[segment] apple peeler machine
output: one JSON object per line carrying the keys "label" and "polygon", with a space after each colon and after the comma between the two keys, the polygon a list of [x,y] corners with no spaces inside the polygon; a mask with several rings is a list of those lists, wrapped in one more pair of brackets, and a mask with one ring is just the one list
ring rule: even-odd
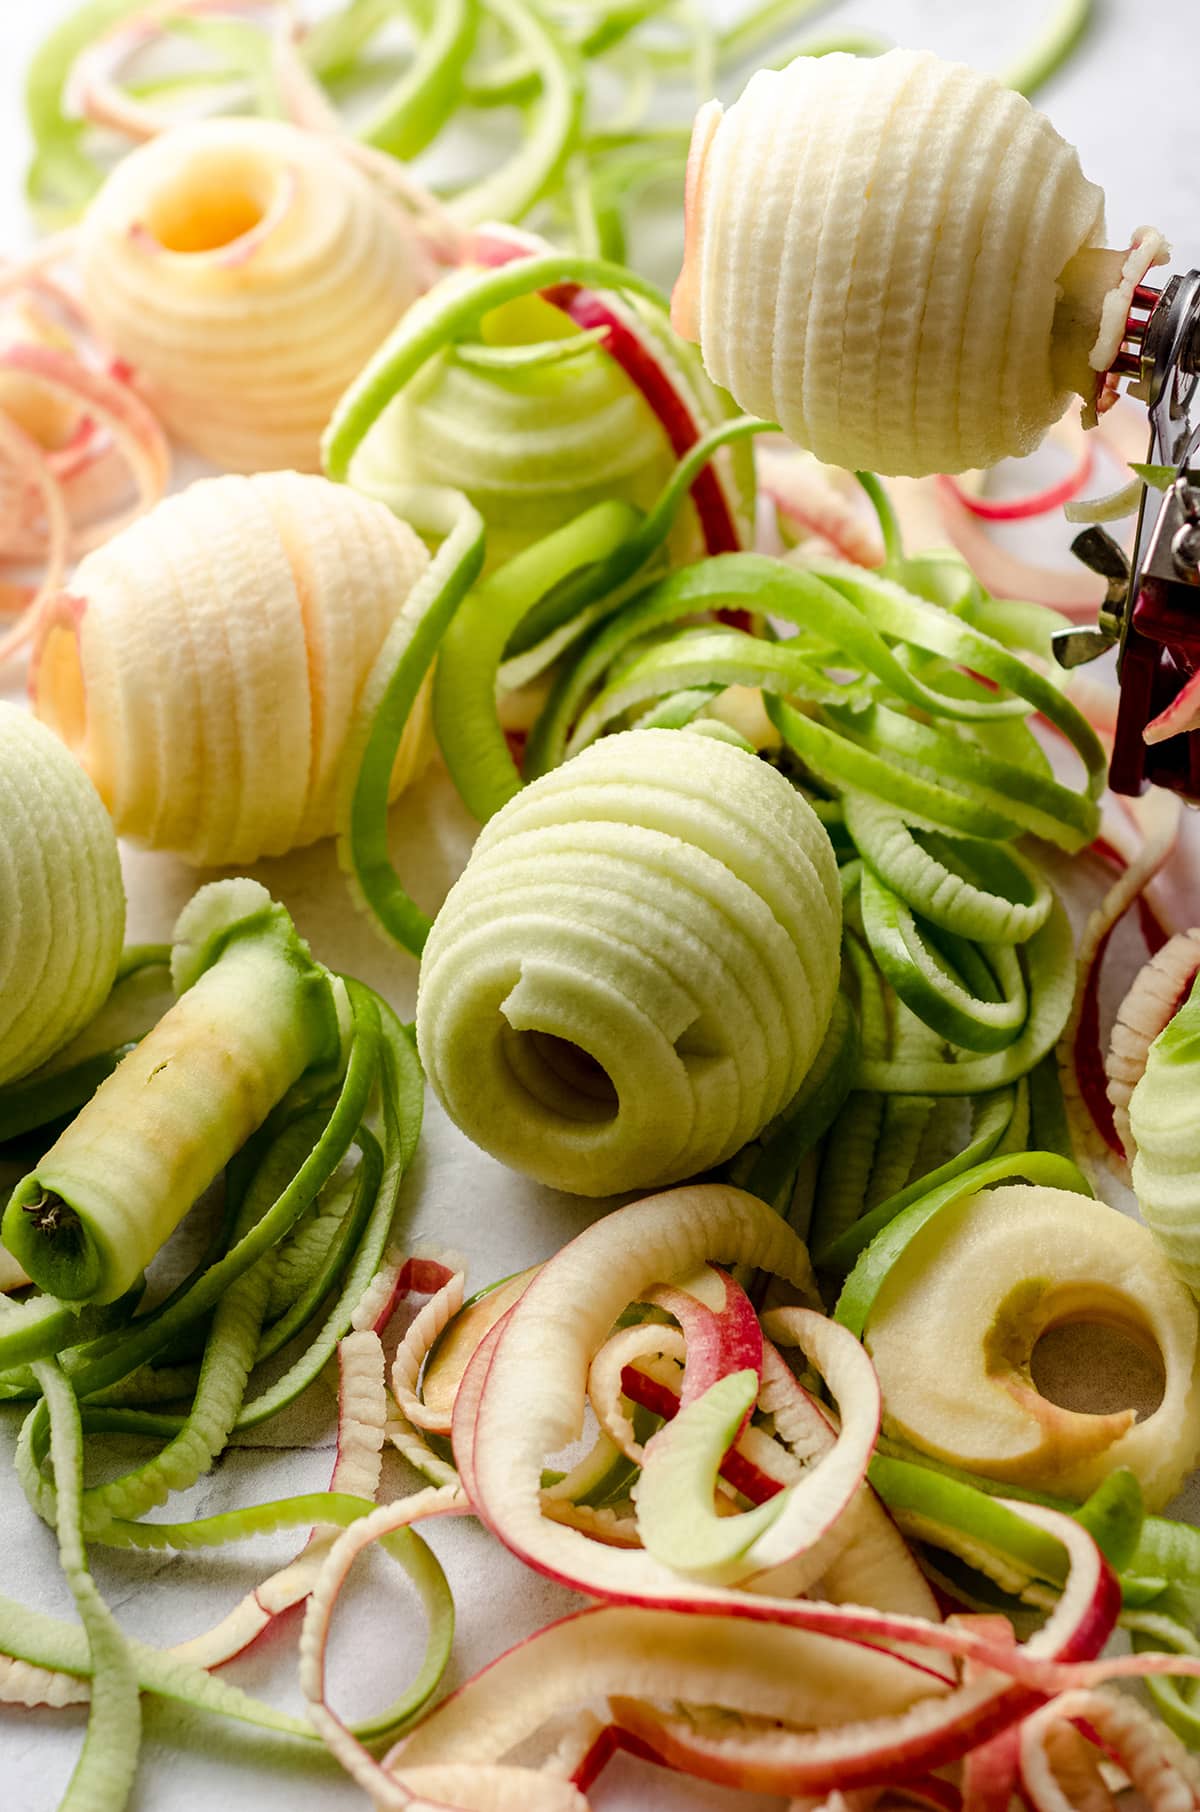
{"label": "apple peeler machine", "polygon": [[1111,390],[1122,376],[1134,379],[1130,392],[1148,405],[1150,436],[1147,464],[1158,468],[1162,487],[1143,483],[1132,560],[1102,526],[1089,526],[1072,542],[1072,552],[1107,581],[1107,594],[1096,625],[1061,630],[1054,637],[1056,657],[1065,668],[1080,665],[1116,646],[1120,697],[1109,779],[1114,792],[1137,796],[1149,785],[1164,786],[1200,806],[1200,464],[1192,465],[1200,439],[1200,269],[1172,276],[1161,290],[1142,283],[1134,291],[1122,345],[1105,382]]}

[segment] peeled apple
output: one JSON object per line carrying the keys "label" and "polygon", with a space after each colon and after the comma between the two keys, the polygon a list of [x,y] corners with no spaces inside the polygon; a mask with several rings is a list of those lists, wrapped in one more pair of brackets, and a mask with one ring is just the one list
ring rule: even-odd
{"label": "peeled apple", "polygon": [[430,1083],[452,1119],[481,1147],[545,1183],[587,1196],[655,1186],[695,1175],[740,1150],[791,1099],[820,1047],[838,985],[841,910],[836,865],[828,837],[808,804],[775,769],[733,745],[684,731],[641,730],[610,736],[524,789],[489,821],[434,924],[422,961],[417,1006],[418,1046]]}
{"label": "peeled apple", "polygon": [[45,1290],[69,1301],[114,1302],[130,1288],[195,1201],[307,1067],[337,1058],[340,1018],[332,978],[312,958],[286,913],[257,881],[230,879],[209,884],[195,895],[176,923],[171,962],[177,1001],[103,1083],[10,1197],[2,1222],[6,1245]]}
{"label": "peeled apple", "polygon": [[[498,565],[596,503],[616,498],[647,510],[654,504],[676,465],[676,454],[664,423],[609,349],[602,330],[581,331],[565,311],[535,293],[486,313],[475,335],[458,339],[434,354],[393,398],[366,436],[351,465],[351,481],[378,495],[394,484],[441,484],[466,492],[488,524],[488,564]],[[603,306],[631,324],[669,378],[698,433],[729,417],[733,409],[708,380],[694,351],[673,336],[665,318],[648,304],[605,296]],[[749,451],[743,448],[719,451],[715,465],[744,541],[751,539],[753,482]],[[413,332],[453,302],[471,278],[457,273],[438,284],[415,304],[405,326]],[[672,538],[676,558],[685,562],[705,552],[705,536],[693,502],[686,500]]]}
{"label": "peeled apple", "polygon": [[759,71],[727,113],[713,100],[696,117],[689,159],[684,264],[671,301],[673,325],[700,345],[709,374],[748,411],[779,422],[787,435],[832,465],[914,475],[981,467],[1030,451],[1079,390],[1091,408],[1119,345],[1133,283],[1163,254],[1160,236],[1142,228],[1129,252],[1104,250],[1104,193],[1084,177],[1076,152],[1024,98],[989,76],[925,52],[896,49],[876,59],[801,56],[783,69]]}
{"label": "peeled apple", "polygon": [[279,121],[227,118],[181,125],[134,150],[116,166],[80,227],[79,257],[86,301],[107,343],[143,376],[158,414],[175,436],[225,469],[250,472],[281,466],[318,470],[320,434],[338,397],[426,283],[424,254],[409,219],[331,139]]}
{"label": "peeled apple", "polygon": [[124,934],[125,902],[115,834],[93,785],[55,738],[23,709],[0,702],[0,998],[0,1086],[35,1069],[78,1032],[99,1010],[115,979]]}
{"label": "peeled apple", "polygon": [[[883,1390],[884,1432],[937,1459],[1030,1488],[1082,1499],[1122,1465],[1137,1474],[1149,1508],[1159,1508],[1175,1493],[1200,1451],[1200,1330],[1196,1305],[1145,1227],[1101,1202],[1062,1189],[1015,1184],[966,1197],[932,1217],[913,1237],[883,1280],[863,1336]],[[1031,1356],[1043,1332],[1068,1322],[1115,1326],[1160,1356],[1164,1377],[1163,1401],[1141,1420],[1131,1407],[1109,1414],[1076,1413],[1042,1396],[1030,1373]]]}
{"label": "peeled apple", "polygon": [[1128,1158],[1133,1159],[1135,1147],[1130,1124],[1130,1100],[1146,1069],[1151,1048],[1187,998],[1200,968],[1200,928],[1193,928],[1171,937],[1138,973],[1118,1009],[1105,1062],[1108,1096],[1113,1108],[1114,1123]]}
{"label": "peeled apple", "polygon": [[1142,1215],[1173,1267],[1193,1291],[1200,1294],[1200,981],[1193,980],[1186,1000],[1150,1046],[1144,1073],[1129,1099],[1128,1114],[1133,1148],[1132,1181]]}
{"label": "peeled apple", "polygon": [[[429,558],[413,529],[377,502],[316,476],[279,472],[202,480],[162,503],[80,564],[70,586],[40,617],[30,683],[35,710],[79,758],[122,834],[200,864],[242,864],[312,842],[334,830],[337,795],[360,696],[386,634]],[[390,781],[393,798],[412,777],[429,752],[427,694],[422,692],[405,732]]]}

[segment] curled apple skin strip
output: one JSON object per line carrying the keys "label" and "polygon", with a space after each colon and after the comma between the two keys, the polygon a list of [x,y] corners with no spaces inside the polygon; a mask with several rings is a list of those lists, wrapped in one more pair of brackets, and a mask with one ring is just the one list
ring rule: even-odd
{"label": "curled apple skin strip", "polygon": [[671,731],[647,730],[610,737],[524,790],[489,821],[436,923],[425,950],[418,995],[417,1038],[431,1086],[468,1136],[527,1173],[579,1193],[602,1194],[690,1176],[732,1155],[788,1102],[817,1054],[836,992],[840,901],[831,846],[814,813],[779,774],[739,749]]}
{"label": "curled apple skin strip", "polygon": [[1200,1285],[1200,1257],[1196,1248],[1200,1226],[1200,1197],[1196,1182],[1196,1079],[1200,1061],[1200,982],[1193,980],[1188,996],[1149,1048],[1144,1072],[1129,1100],[1129,1124],[1134,1150],[1132,1177],[1142,1215],[1176,1272],[1194,1293]]}

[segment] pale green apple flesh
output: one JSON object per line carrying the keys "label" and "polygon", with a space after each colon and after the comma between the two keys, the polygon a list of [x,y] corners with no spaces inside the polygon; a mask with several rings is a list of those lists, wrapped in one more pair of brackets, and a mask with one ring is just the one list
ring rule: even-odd
{"label": "pale green apple flesh", "polygon": [[429,1082],[449,1114],[470,1138],[508,1164],[558,1188],[592,1196],[655,1186],[698,1174],[737,1152],[791,1100],[820,1049],[838,986],[841,908],[836,862],[827,834],[810,806],[782,775],[750,753],[720,741],[669,730],[640,730],[607,737],[524,789],[489,821],[439,915],[424,952],[417,1006],[418,1042]]}
{"label": "pale green apple flesh", "polygon": [[1129,1099],[1129,1122],[1134,1152],[1132,1176],[1141,1212],[1175,1271],[1194,1292],[1200,1291],[1200,1019],[1200,983],[1193,982],[1188,998],[1150,1046],[1144,1073]]}
{"label": "pale green apple flesh", "polygon": [[77,1033],[101,1007],[115,979],[124,934],[125,902],[115,832],[95,789],[79,764],[53,735],[24,710],[0,702],[0,1014],[0,1086],[33,1071]]}

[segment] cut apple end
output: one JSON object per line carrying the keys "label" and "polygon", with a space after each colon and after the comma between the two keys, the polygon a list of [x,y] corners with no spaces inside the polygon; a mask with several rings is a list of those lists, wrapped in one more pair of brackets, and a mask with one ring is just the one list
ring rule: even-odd
{"label": "cut apple end", "polygon": [[1107,377],[1125,339],[1135,292],[1151,268],[1165,261],[1169,249],[1162,235],[1152,227],[1137,228],[1129,247],[1122,250],[1089,246],[1078,251],[1058,276],[1059,297],[1054,314],[1051,353],[1053,376],[1060,388],[1073,390],[1084,398],[1083,426],[1094,427],[1098,416],[1114,405],[1117,392]]}
{"label": "cut apple end", "polygon": [[1051,354],[1054,379],[1060,388],[1073,390],[1086,399],[1093,395],[1096,375],[1090,356],[1098,338],[1106,297],[1118,287],[1127,252],[1123,250],[1087,246],[1075,254],[1058,277],[1060,294],[1055,310]]}
{"label": "cut apple end", "polygon": [[[932,1457],[1042,1490],[1083,1498],[1112,1470],[1125,1464],[1135,1473],[1152,1508],[1158,1508],[1177,1488],[1200,1446],[1197,1318],[1194,1304],[1145,1228],[1098,1202],[1062,1190],[1016,1185],[966,1199],[916,1237],[887,1274],[864,1334],[884,1391],[885,1423],[893,1435]],[[1128,1378],[1123,1378],[1118,1408],[1091,1400],[1084,1411],[1043,1395],[1033,1374],[1033,1354],[1048,1331],[1073,1325],[1100,1330],[1104,1346],[1087,1354],[1087,1377],[1095,1380],[1114,1331],[1154,1353],[1162,1375],[1156,1408],[1132,1402]]]}

